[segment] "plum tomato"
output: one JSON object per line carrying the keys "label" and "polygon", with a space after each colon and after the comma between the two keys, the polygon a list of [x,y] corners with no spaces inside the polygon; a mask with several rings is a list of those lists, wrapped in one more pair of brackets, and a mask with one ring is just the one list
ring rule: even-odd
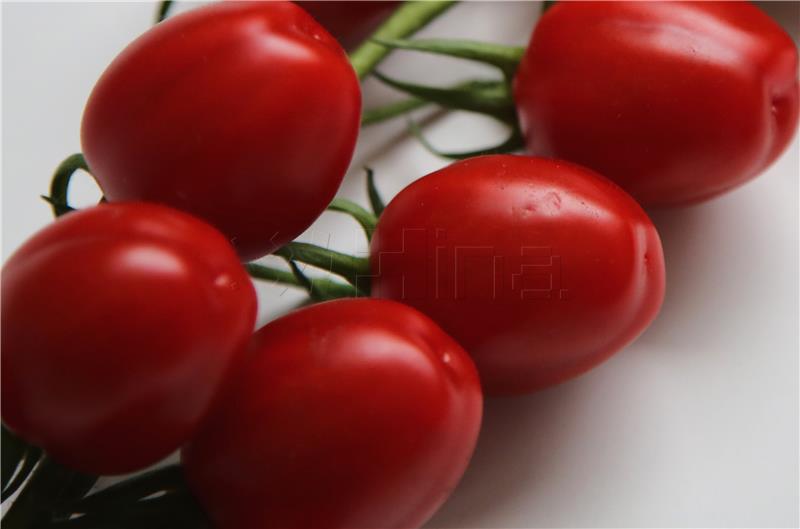
{"label": "plum tomato", "polygon": [[761,173],[787,146],[796,129],[798,118],[798,53],[792,39],[770,17],[748,2],[620,2],[559,2],[543,16],[536,27],[516,75],[514,93],[521,124],[531,154],[569,160],[592,169],[615,181],[645,206],[675,206],[704,200],[736,187]]}
{"label": "plum tomato", "polygon": [[2,420],[25,440],[44,448],[56,461],[87,474],[116,474],[134,471],[157,462],[187,441],[209,409],[222,384],[239,359],[253,330],[256,310],[255,289],[226,238],[210,226],[182,212],[150,203],[115,203],[70,213],[37,233],[11,256],[2,269]]}
{"label": "plum tomato", "polygon": [[471,354],[479,370],[483,389],[488,394],[520,394],[552,385],[588,370],[634,339],[655,318],[664,296],[665,276],[662,249],[657,231],[641,207],[618,186],[593,172],[567,162],[522,156],[496,155],[467,159],[425,176],[404,189],[385,207],[371,242],[372,295],[404,302],[428,315]]}
{"label": "plum tomato", "polygon": [[91,171],[109,201],[154,201],[187,211],[214,225],[230,239],[244,261],[268,254],[303,232],[324,210],[337,191],[352,156],[359,128],[361,95],[358,80],[341,46],[309,14],[291,2],[220,2],[176,15],[148,30],[125,49],[101,76],[90,96],[83,116],[81,137],[84,153]]}
{"label": "plum tomato", "polygon": [[444,501],[463,473],[476,443],[482,412],[482,395],[474,365],[463,349],[426,316],[398,302],[362,298],[331,301],[300,309],[268,324],[256,333],[250,345],[248,358],[202,429],[184,449],[182,459],[190,489],[196,494],[216,526],[228,529],[275,528],[412,528],[421,526]]}

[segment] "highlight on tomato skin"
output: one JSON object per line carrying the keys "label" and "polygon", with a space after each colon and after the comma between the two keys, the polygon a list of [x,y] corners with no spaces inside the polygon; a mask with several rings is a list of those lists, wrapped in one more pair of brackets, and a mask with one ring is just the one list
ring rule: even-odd
{"label": "highlight on tomato skin", "polygon": [[231,239],[242,260],[252,260],[271,252],[298,236],[322,213],[336,193],[352,157],[360,125],[361,96],[359,83],[343,49],[310,15],[292,2],[218,2],[175,15],[151,28],[122,51],[101,76],[87,102],[81,126],[81,145],[91,171],[109,201],[152,201],[184,210],[209,222]]}
{"label": "highlight on tomato skin", "polygon": [[55,461],[85,474],[104,475],[132,472],[156,463],[183,445],[194,433],[232,367],[242,359],[243,348],[254,327],[257,300],[253,286],[226,238],[207,224],[184,213],[158,205],[141,203],[116,203],[70,213],[38,232],[8,259],[2,271],[2,421],[24,440],[43,448]]}
{"label": "highlight on tomato skin", "polygon": [[371,242],[372,296],[404,302],[429,316],[466,349],[477,365],[485,393],[492,395],[519,394],[539,390],[583,373],[635,339],[657,315],[664,296],[665,278],[663,254],[657,230],[640,206],[618,186],[588,169],[563,161],[523,156],[493,155],[463,160],[419,179],[398,194],[385,208]]}
{"label": "highlight on tomato skin", "polygon": [[745,183],[764,171],[786,148],[798,127],[798,54],[794,42],[774,20],[749,2],[558,2],[539,20],[515,77],[514,92],[518,115],[530,154],[565,159],[586,166],[615,181],[645,206],[679,206],[709,199]]}
{"label": "highlight on tomato skin", "polygon": [[419,528],[447,498],[466,468],[477,439],[482,410],[482,395],[475,367],[466,352],[427,317],[412,308],[391,301],[353,298],[321,303],[292,312],[257,331],[250,344],[247,361],[224,394],[216,410],[182,454],[187,481],[216,526],[230,529],[271,528]]}

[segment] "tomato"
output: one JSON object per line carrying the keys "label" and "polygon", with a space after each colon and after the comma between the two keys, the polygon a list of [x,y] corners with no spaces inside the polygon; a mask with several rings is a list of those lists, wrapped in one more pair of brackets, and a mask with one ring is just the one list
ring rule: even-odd
{"label": "tomato", "polygon": [[163,203],[202,217],[228,236],[243,259],[254,259],[274,250],[302,233],[327,206],[340,185],[354,150],[360,119],[360,88],[355,74],[339,44],[303,10],[290,2],[223,2],[191,10],[158,24],[128,46],[101,76],[88,101],[82,123],[82,145],[90,169],[109,201],[143,200]]}
{"label": "tomato", "polygon": [[772,19],[748,2],[559,2],[542,17],[533,34],[515,80],[514,94],[528,149],[534,154],[565,159],[587,166],[614,180],[645,205],[670,206],[705,200],[738,186],[759,174],[784,150],[796,130],[798,118],[798,53],[792,40]]}
{"label": "tomato", "polygon": [[441,504],[458,481],[471,457],[481,421],[482,397],[475,368],[466,352],[428,318],[403,304],[373,299],[345,299],[314,305],[286,315],[258,331],[250,344],[248,361],[204,427],[181,454],[188,482],[218,528],[409,528],[421,526]]}
{"label": "tomato", "polygon": [[133,471],[157,462],[186,442],[208,410],[216,392],[238,358],[254,327],[256,304],[255,290],[228,241],[210,226],[183,213],[153,204],[124,203],[100,206],[66,215],[33,236],[4,264],[2,287],[2,420],[25,439],[44,448],[56,461],[88,474],[115,474]]}
{"label": "tomato", "polygon": [[633,199],[610,181],[584,168],[561,161],[510,155],[495,155],[467,159],[430,174],[408,186],[389,203],[380,218],[371,243],[372,290],[373,296],[403,301],[428,315],[471,354],[478,368],[484,390],[490,394],[518,394],[550,386],[586,371],[634,339],[654,318],[663,300],[665,276],[660,240],[652,222]]}
{"label": "tomato", "polygon": [[341,0],[308,0],[295,2],[310,14],[338,40],[345,49],[353,49],[364,42],[402,2],[396,1],[375,1],[369,0],[363,1]]}

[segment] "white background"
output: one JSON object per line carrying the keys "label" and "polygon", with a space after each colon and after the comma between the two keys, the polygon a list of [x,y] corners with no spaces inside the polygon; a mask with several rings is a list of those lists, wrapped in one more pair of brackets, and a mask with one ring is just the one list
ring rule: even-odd
{"label": "white background", "polygon": [[[524,527],[709,526],[798,527],[798,140],[757,180],[712,202],[685,209],[652,213],[662,238],[667,261],[668,287],[662,314],[639,340],[587,375],[556,388],[523,398],[487,401],[483,433],[473,463],[453,497],[431,521],[429,527]],[[93,83],[115,54],[151,24],[154,4],[7,4],[2,4],[3,260],[36,230],[50,222],[50,210],[37,196],[47,192],[50,173],[66,155],[79,151],[79,126],[82,109]],[[378,184],[387,199],[416,178],[446,164],[405,136],[403,120],[364,130],[351,171],[340,193],[366,204],[361,167],[367,163],[376,170]],[[525,45],[539,8],[537,3],[473,3],[460,4],[423,33]],[[462,114],[428,116],[424,111],[430,140],[442,149],[464,150],[494,143],[505,131],[484,118]],[[396,54],[380,69],[401,78],[440,83],[495,73],[473,64],[405,52]],[[355,223],[341,216],[326,212],[304,238],[345,251],[365,253],[366,246]],[[259,286],[262,324],[301,298],[298,292],[263,284]],[[98,196],[89,178],[79,180],[72,197],[76,204],[88,204]],[[389,90],[369,81],[365,88],[368,105],[394,97]],[[796,6],[773,6],[797,26],[800,20]]]}

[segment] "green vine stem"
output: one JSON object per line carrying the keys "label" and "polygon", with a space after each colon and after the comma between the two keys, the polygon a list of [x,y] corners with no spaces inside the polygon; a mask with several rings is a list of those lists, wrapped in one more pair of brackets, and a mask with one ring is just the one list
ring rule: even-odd
{"label": "green vine stem", "polygon": [[376,124],[410,112],[417,109],[424,107],[432,102],[417,98],[410,98],[395,102],[382,106],[364,110],[361,120],[361,125],[366,126]]}
{"label": "green vine stem", "polygon": [[428,39],[412,40],[375,38],[374,40],[378,43],[394,49],[401,49],[436,54],[479,62],[496,67],[503,73],[506,79],[510,81],[513,77],[525,51],[524,47],[509,46],[475,41],[451,39]]}
{"label": "green vine stem", "polygon": [[[246,270],[253,278],[308,290],[307,286],[292,272],[278,269],[255,263],[250,263],[245,265]],[[357,297],[362,294],[352,285],[343,283],[325,278],[308,278],[312,285],[321,300],[337,299],[347,297]]]}
{"label": "green vine stem", "polygon": [[356,288],[370,276],[370,267],[368,259],[353,256],[308,243],[298,242],[291,242],[274,252],[274,254],[294,261],[301,262],[340,276]]}
{"label": "green vine stem", "polygon": [[394,79],[375,71],[374,76],[385,84],[415,97],[435,103],[445,108],[479,113],[487,115],[507,124],[514,124],[516,120],[516,113],[510,87],[506,81],[478,80],[469,83],[446,88],[415,84]]}
{"label": "green vine stem", "polygon": [[383,212],[385,208],[385,203],[380,194],[376,186],[374,178],[374,171],[370,168],[366,167],[366,171],[367,193],[373,213],[377,220]]}
{"label": "green vine stem", "polygon": [[391,52],[391,48],[384,46],[373,41],[373,39],[401,39],[412,35],[457,3],[450,0],[445,1],[439,0],[413,0],[406,2],[393,13],[378,29],[369,40],[356,49],[350,56],[351,63],[359,78],[363,79]]}
{"label": "green vine stem", "polygon": [[89,172],[89,168],[82,153],[76,153],[66,158],[57,168],[51,180],[50,195],[41,197],[51,205],[55,218],[74,210],[68,203],[68,191],[71,180],[75,172],[82,170]]}
{"label": "green vine stem", "polygon": [[155,20],[156,25],[166,19],[172,6],[173,2],[172,0],[165,0],[160,2],[159,2]]}
{"label": "green vine stem", "polygon": [[355,219],[363,229],[368,240],[370,240],[377,224],[377,217],[372,213],[368,211],[359,205],[349,200],[337,197],[333,199],[327,209],[333,211],[346,213]]}
{"label": "green vine stem", "polygon": [[[367,126],[379,123],[408,113],[415,110],[431,104],[438,104],[432,99],[427,99],[419,97],[412,97],[410,98],[365,110],[362,114],[361,126]],[[500,81],[473,79],[444,88],[444,90],[459,92],[468,91],[468,92],[486,90],[500,85]]]}
{"label": "green vine stem", "polygon": [[450,160],[460,160],[478,156],[493,154],[504,154],[516,152],[524,148],[524,139],[518,127],[512,125],[512,130],[508,137],[501,143],[494,146],[469,151],[459,152],[443,152],[433,146],[424,135],[418,124],[409,118],[409,131],[426,150],[435,155]]}

